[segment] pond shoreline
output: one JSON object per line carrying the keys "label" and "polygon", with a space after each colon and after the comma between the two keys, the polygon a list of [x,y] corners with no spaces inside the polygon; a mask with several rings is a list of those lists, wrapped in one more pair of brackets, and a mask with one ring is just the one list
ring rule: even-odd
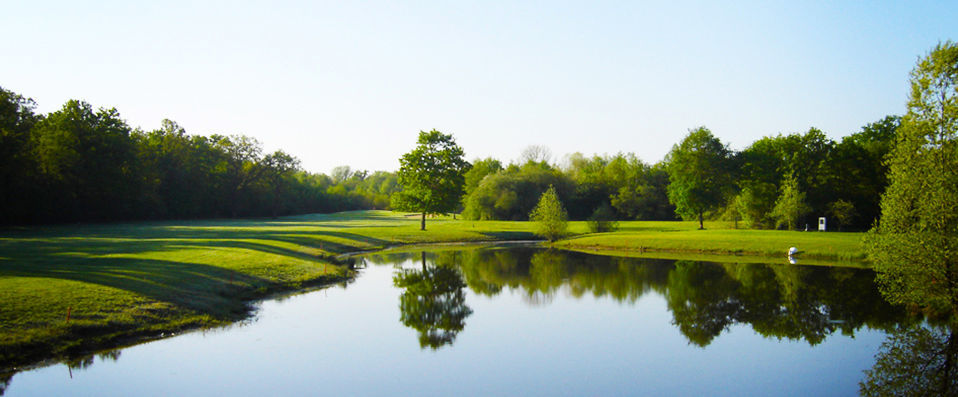
{"label": "pond shoreline", "polygon": [[254,292],[242,292],[229,298],[242,302],[247,309],[241,316],[221,321],[180,324],[172,324],[168,327],[158,324],[143,324],[147,329],[131,329],[127,327],[100,327],[87,331],[96,334],[75,340],[76,344],[58,353],[52,346],[42,345],[36,348],[27,348],[19,352],[16,360],[0,363],[0,377],[15,373],[62,363],[89,356],[168,338],[191,332],[228,326],[254,318],[256,303],[283,296],[294,295],[316,291],[354,280],[356,273],[350,259],[360,255],[411,248],[479,246],[538,244],[544,240],[504,240],[498,241],[482,240],[477,241],[442,242],[432,243],[402,243],[376,249],[350,252],[330,257],[319,258],[331,265],[344,267],[348,270],[344,276],[332,276],[325,274],[317,278],[293,283],[273,285],[270,289]]}
{"label": "pond shoreline", "polygon": [[[578,245],[570,244],[553,248],[564,250],[610,256],[638,257],[664,259],[688,259],[713,262],[760,263],[780,263],[784,265],[839,266],[844,267],[871,268],[870,263],[864,259],[847,259],[834,256],[797,254],[793,258],[797,263],[789,263],[787,254],[777,255],[770,255],[758,252],[716,250],[688,250],[646,247],[635,248],[597,245]],[[735,260],[722,260],[734,257]]]}
{"label": "pond shoreline", "polygon": [[[212,315],[193,311],[180,303],[182,299],[174,295],[146,295],[165,307],[145,309],[168,311],[153,317],[134,316],[131,321],[119,323],[87,317],[86,323],[63,322],[56,305],[63,305],[62,314],[73,301],[54,296],[42,302],[44,314],[57,313],[55,318],[38,328],[26,329],[37,334],[19,343],[5,344],[0,363],[0,375],[164,338],[174,334],[217,327],[247,320],[253,316],[251,305],[279,294],[300,293],[353,280],[351,258],[363,254],[433,247],[458,247],[470,245],[535,244],[558,249],[614,256],[635,256],[720,262],[748,262],[763,263],[784,262],[785,255],[728,249],[725,245],[748,241],[752,246],[777,247],[784,241],[805,238],[812,242],[847,240],[839,233],[822,234],[713,229],[705,232],[688,231],[683,222],[624,222],[620,232],[597,234],[585,233],[585,223],[573,221],[569,237],[554,244],[534,239],[529,222],[474,222],[435,220],[429,232],[421,232],[392,213],[364,211],[337,218],[324,215],[288,218],[289,224],[272,220],[263,224],[208,221],[188,223],[165,223],[141,225],[78,226],[52,232],[27,230],[27,236],[14,236],[3,241],[8,263],[41,270],[34,275],[29,268],[13,275],[10,281],[32,276],[35,281],[58,275],[44,273],[44,267],[77,271],[79,275],[73,282],[99,284],[100,280],[87,280],[82,272],[94,271],[64,266],[48,253],[73,252],[96,243],[106,259],[114,252],[138,249],[140,243],[147,252],[171,244],[198,239],[197,246],[214,257],[216,264],[231,263],[227,266],[200,268],[218,284],[206,287],[215,291],[201,290],[236,308],[235,313]],[[250,257],[234,259],[218,254],[227,249],[253,249],[287,261],[299,261],[316,271],[328,265],[343,270],[297,278],[275,273],[274,264]],[[868,267],[866,263],[841,257],[861,257],[860,248],[851,250],[846,242],[829,250],[825,244],[799,258],[799,265],[813,265],[833,261],[853,267]],[[164,261],[151,270],[160,274],[175,270],[178,263],[195,262],[192,257]],[[193,273],[182,272],[166,275],[175,282],[161,287],[166,294]],[[677,238],[693,246],[716,246],[712,249],[677,249],[674,244]],[[145,260],[131,253],[119,266],[137,266]],[[14,318],[38,318],[33,311],[13,311]],[[110,303],[109,310],[139,310],[143,308]],[[42,249],[45,256],[40,262],[30,251]],[[89,264],[100,264],[100,256],[90,256]],[[19,325],[15,322],[6,324],[12,331],[20,331]],[[126,286],[104,283],[99,285],[122,289]],[[243,281],[242,277],[254,277],[257,284]],[[8,299],[26,299],[18,295],[8,295]],[[350,233],[343,233],[337,228],[350,228]],[[81,318],[74,309],[75,320]],[[141,292],[134,288],[126,292]]]}
{"label": "pond shoreline", "polygon": [[[226,326],[251,319],[255,314],[253,307],[256,303],[283,295],[305,293],[330,287],[353,279],[356,273],[349,270],[348,275],[332,277],[326,274],[315,279],[284,285],[276,285],[271,289],[258,293],[232,297],[243,302],[250,309],[242,316],[224,321],[176,325],[169,327],[156,327],[146,330],[133,330],[105,327],[95,330],[96,338],[106,335],[105,339],[93,341],[78,340],[77,347],[69,348],[61,354],[54,353],[46,346],[25,351],[13,362],[3,363],[0,373],[12,373],[55,364],[90,355],[150,342],[189,332]],[[349,263],[342,263],[354,257],[373,253],[445,247],[515,245],[541,245],[545,247],[597,255],[675,259],[685,258],[702,261],[721,262],[731,262],[723,259],[734,258],[736,262],[768,263],[774,259],[784,259],[758,253],[734,252],[718,250],[677,250],[642,247],[638,249],[623,247],[569,244],[565,246],[550,244],[545,240],[464,240],[453,242],[418,243],[399,243],[376,249],[347,252],[328,259],[331,265],[351,267]],[[836,261],[848,267],[869,268],[868,264],[861,261],[844,261],[834,258],[815,256],[812,261],[802,260],[801,265],[820,265],[824,261]]]}
{"label": "pond shoreline", "polygon": [[324,275],[314,279],[286,285],[277,285],[270,289],[253,294],[234,297],[245,305],[247,309],[243,315],[226,320],[211,322],[200,322],[184,324],[172,324],[168,328],[158,324],[143,324],[147,329],[130,329],[126,327],[99,327],[91,331],[97,333],[89,337],[96,340],[77,339],[77,344],[56,354],[50,346],[44,346],[34,349],[24,349],[15,361],[3,363],[0,367],[0,377],[24,371],[49,366],[115,350],[172,337],[187,333],[228,326],[252,319],[255,315],[257,303],[286,295],[312,292],[350,281],[355,277],[354,271],[345,276],[332,276]]}

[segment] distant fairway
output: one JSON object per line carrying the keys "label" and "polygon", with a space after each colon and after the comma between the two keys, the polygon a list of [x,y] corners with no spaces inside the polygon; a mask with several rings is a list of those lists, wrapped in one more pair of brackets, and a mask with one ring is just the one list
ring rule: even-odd
{"label": "distant fairway", "polygon": [[[448,217],[427,219],[427,231],[419,231],[418,217],[385,211],[361,211],[267,219],[190,221],[11,228],[0,230],[0,370],[42,359],[105,348],[139,337],[154,337],[166,332],[225,324],[248,316],[248,302],[274,292],[302,289],[309,286],[345,281],[351,274],[335,257],[344,253],[379,249],[403,244],[536,239],[530,222],[454,220]],[[796,246],[811,258],[861,259],[860,234],[732,230],[719,223],[705,225],[711,230],[698,231],[694,222],[622,222],[619,232],[594,235],[581,235],[557,242],[555,247],[637,253],[744,254],[782,258],[788,246]],[[571,222],[570,233],[586,233],[585,222]]]}
{"label": "distant fairway", "polygon": [[639,252],[653,253],[658,252],[696,254],[741,255],[783,258],[790,247],[797,247],[801,253],[798,257],[799,262],[803,259],[854,261],[864,260],[865,256],[861,244],[863,233],[809,232],[766,230],[732,229],[728,222],[706,222],[706,230],[697,230],[698,222],[659,222],[632,221],[620,223],[620,229],[613,233],[592,234],[576,236],[557,242],[555,246],[560,248]]}

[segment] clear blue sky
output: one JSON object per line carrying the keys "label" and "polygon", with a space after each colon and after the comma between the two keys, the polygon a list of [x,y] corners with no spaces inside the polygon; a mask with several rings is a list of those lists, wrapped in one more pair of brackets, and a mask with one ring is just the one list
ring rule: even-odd
{"label": "clear blue sky", "polygon": [[958,39],[958,4],[954,2],[801,1],[713,2],[590,2],[450,1],[430,2],[135,1],[59,2],[35,0],[5,2],[0,9],[0,86],[36,99],[40,113],[54,111],[70,98],[82,99],[97,107],[116,107],[131,126],[151,130],[165,117],[178,122],[192,134],[247,134],[260,140],[268,151],[282,149],[301,159],[305,170],[328,173],[337,164],[372,170],[397,170],[399,156],[413,148],[418,131],[434,129],[453,134],[470,159],[491,156],[506,161],[517,159],[522,148],[534,144],[549,147],[557,159],[570,152],[597,153],[633,152],[648,163],[658,162],[691,128],[704,125],[734,149],[741,149],[762,136],[803,131],[814,125],[836,140],[888,114],[903,114],[908,92],[908,74],[917,60],[939,41]]}

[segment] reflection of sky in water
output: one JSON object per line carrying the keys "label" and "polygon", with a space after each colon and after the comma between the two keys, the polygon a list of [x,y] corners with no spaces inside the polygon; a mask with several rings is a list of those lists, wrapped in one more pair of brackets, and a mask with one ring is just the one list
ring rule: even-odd
{"label": "reflection of sky in water", "polygon": [[[734,325],[704,348],[691,344],[676,328],[664,297],[651,290],[634,303],[618,302],[608,297],[596,298],[590,293],[574,299],[565,287],[531,305],[527,292],[506,288],[494,298],[466,291],[466,303],[473,311],[453,343],[436,350],[420,349],[415,330],[402,326],[398,304],[401,291],[393,287],[394,267],[370,265],[346,290],[338,287],[263,303],[257,319],[249,325],[189,334],[126,349],[116,362],[98,358],[89,368],[70,370],[63,364],[14,375],[5,395],[256,395],[378,394],[567,395],[856,395],[859,383],[885,336],[883,332],[860,329],[853,339],[835,332],[814,348],[804,341],[781,340],[760,336],[747,325]],[[406,263],[404,267],[415,268],[419,263]]]}

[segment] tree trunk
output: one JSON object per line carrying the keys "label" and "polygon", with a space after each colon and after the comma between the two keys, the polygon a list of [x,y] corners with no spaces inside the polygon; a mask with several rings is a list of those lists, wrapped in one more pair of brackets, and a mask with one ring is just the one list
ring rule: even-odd
{"label": "tree trunk", "polygon": [[699,219],[700,226],[699,230],[704,230],[703,214],[704,213],[700,211],[698,215],[698,221]]}
{"label": "tree trunk", "polygon": [[425,222],[426,214],[427,213],[423,212],[421,218],[421,231],[425,231],[426,229]]}

